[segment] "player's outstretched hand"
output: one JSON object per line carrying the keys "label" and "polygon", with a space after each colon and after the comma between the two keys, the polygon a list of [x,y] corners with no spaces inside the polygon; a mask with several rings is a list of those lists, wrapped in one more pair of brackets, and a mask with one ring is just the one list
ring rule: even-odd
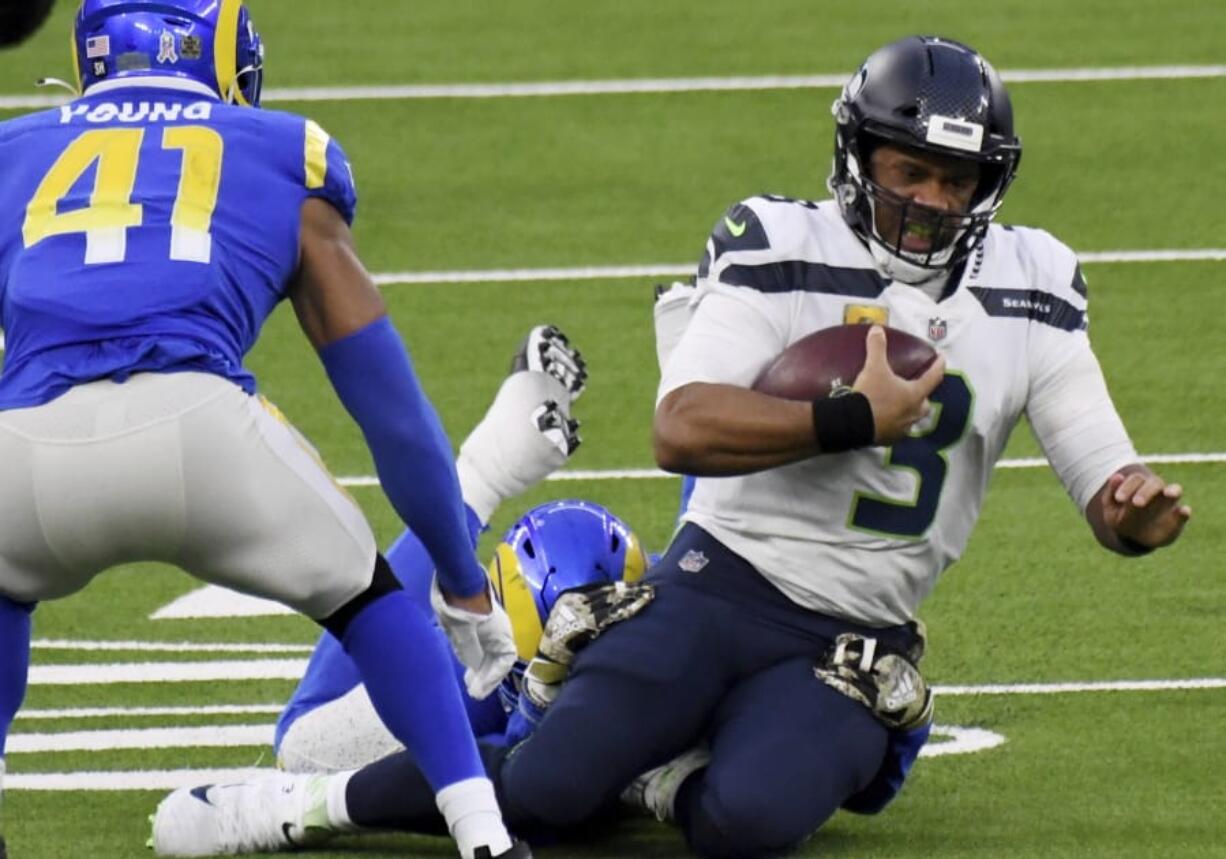
{"label": "player's outstretched hand", "polygon": [[511,622],[502,606],[491,598],[489,586],[478,596],[465,598],[442,594],[436,577],[431,587],[431,603],[457,656],[466,667],[464,681],[470,696],[479,700],[488,697],[512,668],[517,657]]}
{"label": "player's outstretched hand", "polygon": [[569,339],[560,329],[552,325],[537,325],[530,330],[512,359],[512,373],[526,370],[548,373],[566,387],[572,400],[578,399],[584,390],[588,376],[586,363],[578,349],[571,345]]}
{"label": "player's outstretched hand", "polygon": [[1157,548],[1170,544],[1177,539],[1191,516],[1192,509],[1182,502],[1183,488],[1178,484],[1167,484],[1159,475],[1146,471],[1119,471],[1108,479],[1107,491],[1103,495],[1104,522],[1120,536],[1146,547]]}
{"label": "player's outstretched hand", "polygon": [[939,356],[923,374],[914,380],[908,380],[896,374],[889,365],[887,357],[887,334],[881,326],[875,324],[867,334],[865,365],[854,381],[853,390],[864,394],[869,400],[874,420],[876,445],[889,445],[905,437],[913,424],[927,416],[930,406],[927,398],[943,378],[945,367],[944,356]]}

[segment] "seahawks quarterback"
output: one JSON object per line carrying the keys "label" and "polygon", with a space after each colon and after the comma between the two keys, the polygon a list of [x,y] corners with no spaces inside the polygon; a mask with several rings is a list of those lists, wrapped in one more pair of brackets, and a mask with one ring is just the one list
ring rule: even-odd
{"label": "seahawks quarterback", "polygon": [[[759,196],[732,206],[714,227],[692,288],[665,293],[658,310],[664,363],[654,424],[656,460],[664,469],[698,476],[682,525],[664,557],[647,574],[656,596],[639,614],[607,630],[575,657],[569,679],[535,731],[496,772],[509,821],[574,826],[621,797],[681,827],[694,853],[715,857],[773,856],[806,838],[839,808],[877,811],[897,788],[909,762],[898,738],[922,732],[931,719],[931,696],[917,667],[925,641],[915,612],[938,578],[963,550],[1010,429],[1025,415],[1050,462],[1102,546],[1123,555],[1140,555],[1175,541],[1191,514],[1180,490],[1141,465],[1109,396],[1086,333],[1087,289],[1072,251],[1044,231],[991,224],[1022,157],[1008,95],[992,65],[968,46],[940,38],[912,37],[884,46],[863,62],[834,103],[835,152],[830,201],[814,202]],[[749,389],[760,370],[787,346],[818,328],[867,319],[929,339],[944,355],[916,381],[895,376],[885,359],[885,331],[877,325],[868,334],[868,358],[849,395],[808,403],[777,399]]]}
{"label": "seahawks quarterback", "polygon": [[434,560],[433,602],[448,638],[467,667],[465,685],[476,698],[491,694],[516,660],[511,628],[473,552],[450,447],[379,294],[355,254],[350,228],[357,200],[353,177],[341,147],[316,123],[294,115],[259,110],[264,48],[242,0],[83,0],[75,18],[72,51],[79,97],[67,105],[0,123],[0,206],[17,215],[0,225],[0,320],[8,345],[0,385],[0,453],[8,477],[0,505],[0,749],[26,688],[31,614],[36,602],[70,595],[110,566],[143,559],[175,563],[203,580],[282,601],[317,621],[344,646],[388,730],[416,754],[462,856],[528,856],[526,844],[513,845],[468,727],[448,652],[437,636],[432,616],[406,594],[383,558],[356,503],[338,488],[312,449],[258,390],[243,360],[275,305],[288,298],[340,399],[363,432],[388,498]]}

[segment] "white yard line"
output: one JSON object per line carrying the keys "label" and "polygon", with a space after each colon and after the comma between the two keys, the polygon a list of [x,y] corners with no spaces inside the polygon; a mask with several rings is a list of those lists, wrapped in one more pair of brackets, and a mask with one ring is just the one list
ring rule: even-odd
{"label": "white yard line", "polygon": [[[30,669],[29,685],[107,685],[121,683],[152,683],[262,679],[299,679],[306,667],[306,659],[253,659],[182,662],[134,662],[99,664],[37,665]],[[953,695],[996,694],[1053,694],[1070,692],[1117,691],[1162,691],[1182,689],[1226,689],[1226,678],[1206,678],[1038,683],[998,685],[955,685],[936,687],[938,693]]]}
{"label": "white yard line", "polygon": [[1094,692],[1113,692],[1174,691],[1215,689],[1226,689],[1226,678],[1211,677],[1176,680],[1142,680],[1008,684],[933,686],[934,694],[942,696],[1014,695],[1040,695]]}
{"label": "white yard line", "polygon": [[[372,277],[379,286],[399,285],[459,283],[501,283],[547,281],[577,281],[599,279],[664,278],[687,277],[695,273],[695,263],[651,263],[630,265],[471,270],[378,272]],[[1085,252],[1078,256],[1083,264],[1206,261],[1226,261],[1226,248],[1202,249],[1150,249]]]}
{"label": "white yard line", "polygon": [[[270,88],[262,94],[264,103],[371,100],[408,100],[577,96],[621,94],[767,90],[842,87],[849,74],[834,74],[584,80],[454,84],[424,84]],[[1095,81],[1214,78],[1226,76],[1226,65],[1175,65],[1102,68],[1003,70],[1002,75],[1006,83],[1075,83]],[[48,107],[66,103],[71,95],[58,93],[41,95],[25,94],[0,96],[0,109],[22,109]]]}
{"label": "white yard line", "polygon": [[315,647],[309,644],[164,642],[140,641],[109,641],[34,639],[32,645],[33,649],[108,652],[193,652],[256,653],[311,653]]}
{"label": "white yard line", "polygon": [[284,704],[225,704],[221,705],[147,707],[110,707],[39,709],[22,709],[19,714],[18,721],[33,720],[47,720],[108,718],[121,719],[137,717],[233,715],[278,714],[284,709]]}
{"label": "white yard line", "polygon": [[[587,481],[610,480],[676,479],[678,475],[652,468],[590,470],[569,469],[553,473],[547,477],[547,481]],[[1143,461],[1150,464],[1175,464],[1220,463],[1226,462],[1226,452],[1211,453],[1155,454],[1141,456]],[[997,462],[996,467],[1003,469],[1017,469],[1047,467],[1047,459],[1039,457],[1027,458],[1005,459]],[[363,475],[359,476],[343,476],[336,479],[342,486],[353,488],[378,487],[379,483],[377,476]]]}
{"label": "white yard line", "polygon": [[160,683],[273,679],[299,680],[304,674],[307,659],[260,659],[187,662],[175,662],[43,665],[31,666],[29,674],[29,685],[106,685],[122,683]]}

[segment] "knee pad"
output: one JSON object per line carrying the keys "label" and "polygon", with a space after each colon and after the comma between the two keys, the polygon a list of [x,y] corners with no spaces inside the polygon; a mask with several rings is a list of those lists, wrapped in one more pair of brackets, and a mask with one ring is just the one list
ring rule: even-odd
{"label": "knee pad", "polygon": [[350,623],[366,606],[385,595],[403,589],[383,555],[377,553],[371,583],[367,588],[330,615],[316,622],[326,629],[339,641],[343,641],[344,635]]}

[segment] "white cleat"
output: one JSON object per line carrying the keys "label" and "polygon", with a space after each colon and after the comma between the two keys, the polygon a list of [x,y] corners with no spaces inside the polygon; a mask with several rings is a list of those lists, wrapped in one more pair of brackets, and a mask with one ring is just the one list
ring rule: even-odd
{"label": "white cleat", "polygon": [[150,845],[159,856],[193,857],[252,853],[281,852],[322,843],[336,833],[326,817],[327,775],[294,775],[274,772],[245,782],[206,785],[176,790],[163,799],[152,818],[153,830]]}

